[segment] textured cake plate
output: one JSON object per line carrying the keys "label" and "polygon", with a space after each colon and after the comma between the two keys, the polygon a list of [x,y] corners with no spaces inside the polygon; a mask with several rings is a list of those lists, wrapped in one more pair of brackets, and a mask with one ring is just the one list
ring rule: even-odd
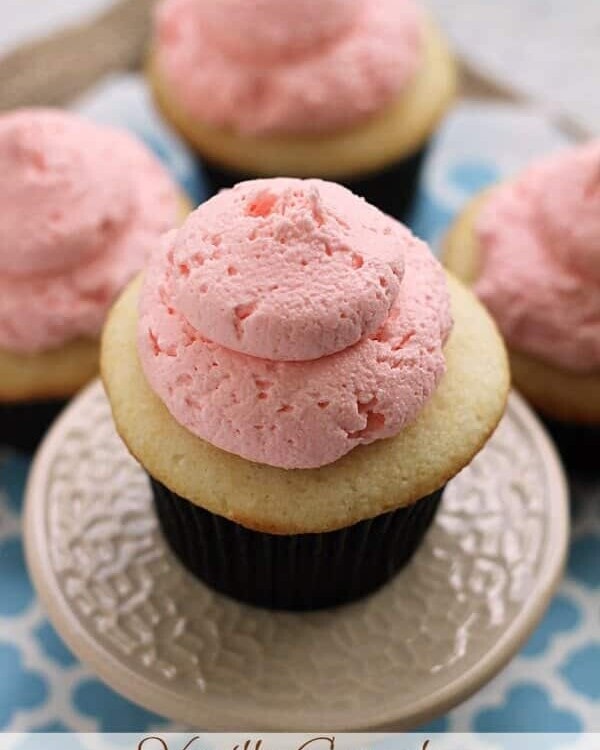
{"label": "textured cake plate", "polygon": [[464,699],[489,679],[509,660],[538,622],[561,575],[568,537],[568,507],[565,481],[555,453],[535,418],[519,398],[512,394],[506,417],[483,453],[448,485],[434,525],[412,563],[389,585],[365,601],[328,612],[305,614],[272,613],[243,606],[216,594],[189,576],[169,552],[157,528],[148,481],[115,433],[102,387],[96,382],[72,403],[50,432],[35,461],[27,491],[26,512],[27,555],[35,584],[54,624],[74,652],[116,690],[148,708],[182,723],[207,730],[340,731],[407,729],[431,719]]}

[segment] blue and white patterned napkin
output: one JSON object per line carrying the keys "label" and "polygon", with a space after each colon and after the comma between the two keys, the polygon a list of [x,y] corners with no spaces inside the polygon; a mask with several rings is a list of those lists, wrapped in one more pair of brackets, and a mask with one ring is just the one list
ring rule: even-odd
{"label": "blue and white patterned napkin", "polygon": [[[600,730],[600,480],[573,483],[573,535],[567,575],[544,620],[522,651],[499,676],[459,708],[429,725],[426,731],[563,732]],[[145,732],[149,730],[176,731],[180,729],[119,697],[101,682],[68,651],[47,620],[33,590],[25,567],[21,537],[22,494],[29,464],[24,457],[0,449],[0,731]],[[462,104],[450,117],[438,137],[427,164],[412,222],[416,232],[436,246],[446,226],[470,195],[495,180],[512,173],[532,157],[560,146],[565,139],[537,114],[513,107],[485,104]],[[123,76],[101,85],[78,104],[79,109],[97,120],[123,125],[135,131],[159,156],[197,203],[206,195],[200,170],[184,146],[168,131],[152,109],[144,84],[135,76]]]}

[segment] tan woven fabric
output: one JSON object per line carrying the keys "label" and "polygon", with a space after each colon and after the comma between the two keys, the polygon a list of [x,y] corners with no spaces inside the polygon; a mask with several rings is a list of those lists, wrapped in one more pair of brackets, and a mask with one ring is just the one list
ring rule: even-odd
{"label": "tan woven fabric", "polygon": [[0,58],[0,109],[9,109],[26,105],[62,105],[82,93],[91,85],[106,74],[139,67],[142,61],[150,28],[151,8],[156,0],[121,0],[104,13],[86,23],[64,30],[38,41],[27,44]]}

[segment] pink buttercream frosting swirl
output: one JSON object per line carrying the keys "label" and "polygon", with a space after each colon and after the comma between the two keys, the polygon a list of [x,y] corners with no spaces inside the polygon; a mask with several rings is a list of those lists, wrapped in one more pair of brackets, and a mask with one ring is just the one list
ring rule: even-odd
{"label": "pink buttercream frosting swirl", "polygon": [[516,349],[533,355],[564,369],[584,373],[600,370],[600,140],[569,149],[539,161],[514,181],[495,189],[485,203],[477,224],[477,233],[482,252],[481,267],[475,290],[492,312],[509,344]]}
{"label": "pink buttercream frosting swirl", "polygon": [[250,3],[245,0],[163,0],[157,12],[155,49],[160,72],[188,113],[211,125],[256,135],[326,132],[350,126],[381,110],[402,92],[417,71],[422,57],[422,16],[413,0],[260,0]]}
{"label": "pink buttercream frosting swirl", "polygon": [[143,265],[148,252],[164,231],[172,227],[178,215],[178,191],[165,172],[145,148],[124,132],[91,124],[71,114],[52,110],[20,110],[0,117],[0,316],[0,347],[14,352],[31,353],[54,348],[80,336],[98,337],[106,312],[119,291]]}
{"label": "pink buttercream frosting swirl", "polygon": [[166,235],[162,251],[153,255],[145,275],[140,301],[138,352],[148,382],[178,422],[194,434],[223,449],[253,461],[285,468],[317,467],[335,461],[356,446],[394,435],[416,418],[446,371],[443,349],[451,328],[449,298],[443,271],[424,243],[416,239],[406,228],[338,185],[322,181],[281,178],[242,183],[201,205],[180,229]]}
{"label": "pink buttercream frosting swirl", "polygon": [[332,183],[306,182],[276,179],[256,182],[240,188],[198,209],[177,235],[172,257],[179,273],[172,283],[174,304],[200,334],[225,347],[254,356],[281,361],[302,361],[315,359],[349,347],[365,335],[376,332],[385,321],[398,294],[404,268],[403,255],[404,235],[393,231],[386,217],[370,205],[355,213],[356,197]]}

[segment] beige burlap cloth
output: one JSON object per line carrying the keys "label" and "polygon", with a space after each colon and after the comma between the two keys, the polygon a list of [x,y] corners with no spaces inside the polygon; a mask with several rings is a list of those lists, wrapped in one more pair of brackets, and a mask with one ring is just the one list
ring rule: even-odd
{"label": "beige burlap cloth", "polygon": [[64,105],[105,75],[138,67],[142,62],[150,29],[151,10],[155,0],[121,0],[107,11],[88,22],[66,29],[42,39],[27,44],[0,58],[0,109],[4,110],[27,105]]}

